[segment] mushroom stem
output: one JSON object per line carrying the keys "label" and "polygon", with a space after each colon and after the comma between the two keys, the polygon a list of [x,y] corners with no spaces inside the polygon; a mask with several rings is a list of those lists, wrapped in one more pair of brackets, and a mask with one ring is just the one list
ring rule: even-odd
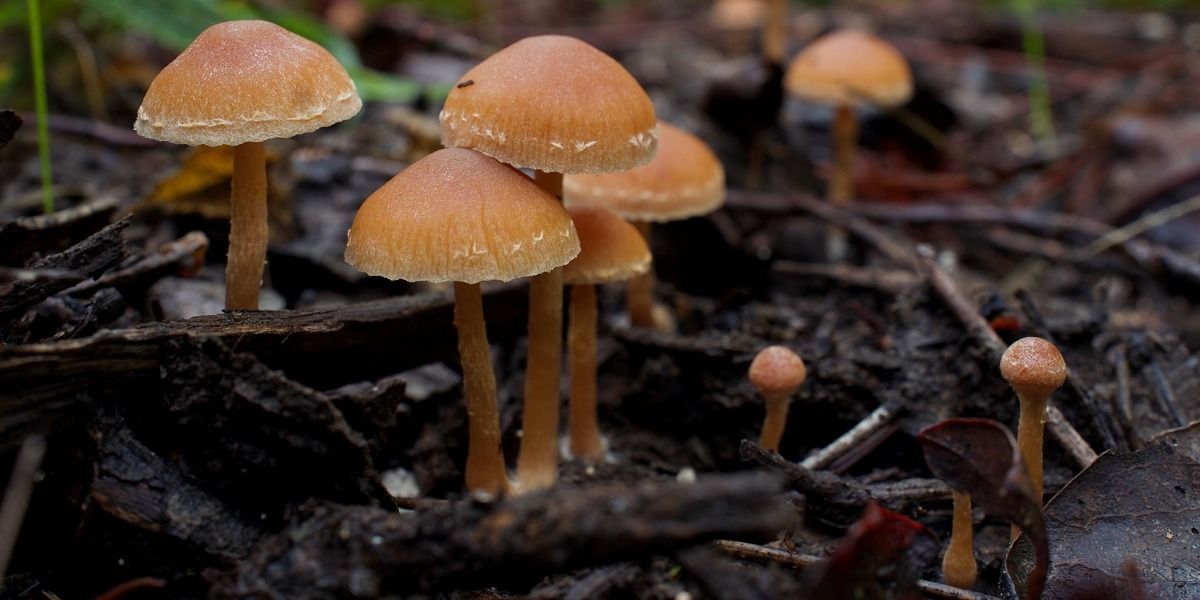
{"label": "mushroom stem", "polygon": [[[1044,430],[1049,396],[1039,396],[1027,393],[1023,394],[1018,393],[1020,408],[1017,437],[1017,443],[1026,466],[1033,489],[1033,496],[1041,505],[1043,494],[1043,458]],[[1014,525],[1011,529],[1011,535],[1014,540],[1021,530]]]}
{"label": "mushroom stem", "polygon": [[[634,277],[629,280],[627,290],[627,308],[632,326],[648,328],[656,326],[653,314],[653,291],[655,284],[655,278],[652,266],[646,273]],[[646,221],[636,221],[632,223],[638,230],[646,241],[647,245],[651,247],[651,223]]]}
{"label": "mushroom stem", "polygon": [[[558,432],[560,416],[560,384],[562,368],[562,331],[563,276],[561,267],[531,278],[526,375],[524,390],[523,433],[517,465],[517,478],[521,492],[551,487],[555,483],[558,458]],[[543,190],[561,199],[563,174],[535,171],[535,180]]]}
{"label": "mushroom stem", "polygon": [[771,0],[765,16],[766,20],[763,43],[763,56],[766,61],[776,64],[782,64],[784,59],[786,43],[785,35],[786,15],[786,0]]}
{"label": "mushroom stem", "polygon": [[763,392],[766,405],[766,414],[760,436],[759,444],[763,449],[777,452],[783,435],[787,420],[791,393],[778,392],[770,393]]}
{"label": "mushroom stem", "polygon": [[463,375],[463,387],[467,405],[469,438],[465,477],[467,489],[472,492],[485,492],[498,495],[508,490],[508,483],[502,451],[495,377],[493,372],[482,307],[480,285],[456,282],[454,323],[458,334],[458,342]]}
{"label": "mushroom stem", "polygon": [[971,499],[969,494],[954,490],[953,495],[953,517],[951,537],[942,564],[944,581],[951,586],[967,589],[972,588],[977,576],[977,567],[973,552],[973,531]]}
{"label": "mushroom stem", "polygon": [[570,373],[569,425],[570,452],[573,456],[588,463],[598,463],[604,458],[604,449],[597,418],[596,351],[597,308],[595,285],[572,285],[570,303],[570,313],[568,323],[568,358]]}
{"label": "mushroom stem", "polygon": [[[827,199],[832,204],[844,204],[851,201],[854,194],[853,171],[856,154],[856,142],[858,131],[854,108],[848,104],[842,104],[837,107],[833,123],[834,150],[835,154],[834,168],[827,192]],[[844,229],[835,227],[830,230],[830,235],[827,247],[830,260],[840,261],[846,254],[847,235]]]}
{"label": "mushroom stem", "polygon": [[257,310],[266,253],[268,233],[266,191],[267,187],[264,146],[263,142],[248,142],[234,147],[234,171],[232,181],[230,229],[226,276],[226,296],[225,309],[230,310]]}

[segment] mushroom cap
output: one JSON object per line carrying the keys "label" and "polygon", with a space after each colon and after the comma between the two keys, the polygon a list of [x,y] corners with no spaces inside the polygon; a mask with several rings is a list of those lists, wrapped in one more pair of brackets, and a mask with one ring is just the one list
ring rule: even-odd
{"label": "mushroom cap", "polygon": [[768,8],[763,0],[717,0],[710,11],[710,20],[718,29],[735,30],[743,30],[755,28],[762,24],[767,16]]}
{"label": "mushroom cap", "polygon": [[657,135],[654,108],[647,94],[630,74],[612,58],[577,38],[553,35],[525,38],[490,56],[466,73],[448,96],[439,116],[444,146],[471,148],[514,166],[561,173],[598,173],[626,170],[649,162],[655,151]]}
{"label": "mushroom cap", "polygon": [[749,369],[749,378],[752,385],[764,394],[780,393],[791,394],[806,380],[806,368],[802,359],[794,352],[786,347],[778,345],[771,345],[761,350],[754,358]]}
{"label": "mushroom cap", "polygon": [[299,135],[348,119],[360,111],[362,104],[352,80],[333,56],[323,48],[270,22],[255,20],[221,22],[205,30],[153,80],[139,109],[133,129],[143,137],[185,145],[237,145]]}
{"label": "mushroom cap", "polygon": [[1038,337],[1025,337],[1014,342],[1004,353],[1001,359],[1000,368],[1002,375],[1016,391],[1020,395],[1048,396],[1065,382],[1069,371],[1060,352],[1053,343]]}
{"label": "mushroom cap", "polygon": [[463,149],[443,149],[428,155],[395,176],[364,201],[349,230],[345,261],[363,273],[408,281],[457,282],[503,281],[535,275],[564,265],[580,253],[579,238],[567,212],[558,201],[521,172],[474,151]]}
{"label": "mushroom cap", "polygon": [[864,32],[844,30],[827,34],[810,43],[791,63],[785,77],[785,87],[789,94],[808,100],[835,105],[853,105],[870,104],[884,107],[901,105],[911,99],[913,86],[911,70],[904,57],[892,46],[883,40]]}
{"label": "mushroom cap", "polygon": [[627,219],[635,221],[660,222],[678,220],[709,213],[721,205],[725,196],[725,181],[723,167],[708,145],[694,135],[667,123],[659,123],[658,152],[649,164],[623,172],[597,175],[568,175],[563,177],[564,201],[568,206],[594,205],[606,207]]}
{"label": "mushroom cap", "polygon": [[651,256],[647,243],[635,227],[611,211],[597,207],[575,207],[568,210],[577,231],[581,248],[579,255],[566,266],[563,271],[564,283],[572,285],[605,283],[624,280],[648,271],[651,261]]}

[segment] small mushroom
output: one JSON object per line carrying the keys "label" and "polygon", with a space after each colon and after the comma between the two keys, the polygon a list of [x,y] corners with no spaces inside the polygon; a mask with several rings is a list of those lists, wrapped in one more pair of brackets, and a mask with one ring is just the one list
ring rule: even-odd
{"label": "small mushroom", "polygon": [[[903,104],[911,98],[913,85],[911,71],[903,56],[887,42],[864,32],[844,30],[827,34],[812,42],[793,60],[785,76],[784,85],[789,94],[806,100],[832,105],[836,108],[833,126],[835,165],[833,176],[827,188],[827,198],[832,203],[850,202],[854,196],[853,173],[857,127],[855,108],[862,105],[891,107]],[[830,235],[830,258],[840,260],[845,252],[845,232],[837,228]]]}
{"label": "small mushroom", "polygon": [[1068,370],[1062,355],[1053,343],[1038,337],[1025,337],[1014,342],[1004,353],[1000,362],[1001,373],[1017,394],[1020,404],[1017,443],[1027,467],[1034,490],[1034,497],[1041,501],[1043,490],[1043,438],[1047,407],[1051,394],[1066,381]]}
{"label": "small mushroom", "polygon": [[591,207],[578,207],[568,209],[580,237],[581,253],[564,268],[564,282],[571,286],[568,328],[568,361],[570,377],[569,416],[569,446],[572,456],[589,463],[598,463],[604,459],[604,442],[599,430],[596,395],[596,339],[597,319],[596,284],[621,281],[645,272],[650,268],[651,256],[647,244],[634,227],[609,210]]}
{"label": "small mushroom", "polygon": [[152,82],[138,110],[134,130],[143,137],[180,144],[234,147],[234,169],[232,185],[230,231],[226,279],[226,310],[257,310],[268,237],[264,140],[300,135],[350,118],[361,110],[361,101],[348,74],[331,54],[313,42],[266,21],[247,20],[219,23],[203,31],[176,59],[166,66]]}
{"label": "small mushroom", "polygon": [[[609,209],[635,224],[651,246],[651,223],[673,221],[706,214],[715,210],[723,203],[725,195],[725,180],[723,167],[708,145],[692,134],[666,123],[659,123],[660,134],[658,152],[653,161],[642,167],[617,173],[598,175],[569,175],[563,180],[564,199],[568,207],[581,206],[601,206]],[[627,305],[632,325],[667,329],[661,318],[655,319],[653,297],[654,277],[652,270],[631,280],[629,284]]]}
{"label": "small mushroom", "polygon": [[[658,136],[653,103],[635,79],[617,61],[581,40],[565,36],[545,35],[522,39],[492,55],[466,73],[448,95],[439,117],[444,146],[473,149],[516,167],[533,169],[538,184],[551,195],[562,196],[562,173],[599,173],[625,170],[647,163],[655,152]],[[524,432],[517,467],[522,490],[548,487],[556,480],[562,351],[562,271],[556,269],[531,280],[528,354],[522,427]]]}
{"label": "small mushroom", "polygon": [[765,348],[759,352],[753,360],[749,369],[749,380],[764,398],[766,405],[766,414],[760,436],[759,445],[766,450],[778,451],[780,443],[786,424],[791,395],[802,385],[806,378],[806,368],[802,359],[793,351],[783,346],[773,345]]}
{"label": "small mushroom", "polygon": [[502,451],[496,389],[482,309],[480,282],[533,276],[562,266],[579,254],[579,241],[572,222],[561,204],[521,173],[479,153],[463,149],[443,149],[427,156],[392,178],[362,204],[349,231],[345,257],[347,263],[368,274],[411,281],[455,282],[454,322],[457,330],[468,419],[469,441],[465,476],[468,490],[499,494],[509,489]]}
{"label": "small mushroom", "polygon": [[951,537],[942,564],[944,582],[952,586],[967,589],[974,585],[978,572],[973,550],[973,529],[971,499],[969,494],[953,489],[953,516]]}

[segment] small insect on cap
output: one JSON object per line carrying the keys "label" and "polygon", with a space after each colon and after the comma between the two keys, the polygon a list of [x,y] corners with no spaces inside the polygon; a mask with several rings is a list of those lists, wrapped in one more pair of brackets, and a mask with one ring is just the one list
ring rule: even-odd
{"label": "small insect on cap", "polygon": [[655,153],[657,134],[653,104],[636,80],[617,61],[577,38],[549,35],[525,38],[490,56],[463,76],[447,98],[440,116],[444,146],[473,149],[520,168],[562,173],[598,173],[625,170],[647,163]]}
{"label": "small insect on cap", "polygon": [[1060,387],[1067,378],[1068,370],[1062,355],[1055,345],[1044,339],[1037,337],[1025,337],[1013,343],[1003,354],[1000,364],[1001,374],[1020,395],[1047,396]]}
{"label": "small insect on cap", "polygon": [[827,34],[810,43],[792,62],[785,76],[785,87],[789,94],[804,99],[827,104],[856,106],[866,104],[884,107],[898,106],[908,101],[912,96],[913,84],[911,71],[904,57],[892,46],[883,40],[864,32],[845,30]]}
{"label": "small insect on cap", "polygon": [[804,362],[795,352],[783,346],[773,345],[765,348],[758,353],[752,362],[749,371],[749,377],[751,384],[763,394],[790,394],[802,385],[806,378],[806,368]]}
{"label": "small insect on cap", "polygon": [[307,133],[347,119],[358,113],[362,104],[352,80],[336,59],[321,47],[272,23],[255,20],[221,22],[205,30],[153,80],[138,111],[134,127],[137,133],[148,138],[185,145],[232,146]]}
{"label": "small insect on cap", "polygon": [[564,282],[569,285],[606,283],[625,280],[648,271],[651,261],[651,256],[647,243],[635,227],[609,210],[595,207],[576,207],[568,210],[579,234],[581,253],[564,268]]}
{"label": "small insect on cap", "polygon": [[345,259],[350,265],[367,274],[411,281],[478,283],[493,280],[504,281],[536,275],[564,265],[580,253],[579,238],[567,212],[556,199],[539,188],[533,180],[514,169],[482,154],[466,149],[442,149],[418,161],[388,181],[362,204],[349,231]]}
{"label": "small insect on cap", "polygon": [[692,134],[666,123],[660,123],[658,150],[653,160],[647,165],[626,171],[599,175],[569,175],[564,177],[564,200],[568,206],[594,205],[608,208],[625,218],[634,221],[661,222],[678,220],[709,213],[721,206],[725,196],[725,181],[723,167],[708,145]]}

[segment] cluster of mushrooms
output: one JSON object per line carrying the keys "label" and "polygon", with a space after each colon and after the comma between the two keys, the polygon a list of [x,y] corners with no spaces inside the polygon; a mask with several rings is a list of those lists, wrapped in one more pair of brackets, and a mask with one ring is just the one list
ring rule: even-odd
{"label": "cluster of mushrooms", "polygon": [[[627,310],[633,326],[671,328],[670,314],[654,303],[650,245],[650,224],[706,214],[720,206],[725,194],[724,170],[712,151],[694,135],[657,119],[650,99],[631,75],[612,58],[576,38],[549,35],[526,38],[494,54],[464,75],[449,95],[439,116],[445,148],[432,153],[396,175],[363,202],[348,233],[345,261],[366,274],[410,281],[452,282],[469,433],[465,478],[468,491],[496,495],[541,489],[554,485],[558,465],[564,285],[569,285],[568,371],[569,377],[568,449],[573,457],[592,464],[606,459],[606,449],[596,415],[596,285],[628,280]],[[322,47],[266,21],[233,21],[209,27],[151,83],[134,127],[142,136],[180,144],[233,147],[234,167],[226,309],[257,310],[267,241],[264,141],[310,132],[355,116],[362,106],[354,85],[342,66]],[[912,93],[911,75],[901,55],[885,43],[861,32],[835,32],[813,42],[788,68],[785,83],[790,94],[834,105],[835,169],[828,198],[836,203],[850,200],[856,105],[901,105]],[[521,444],[514,481],[510,479],[502,449],[496,387],[484,321],[480,283],[530,277],[529,337]],[[1030,337],[1013,344],[1000,367],[1022,400],[1019,442],[1039,492],[1041,487],[1041,443],[1046,399],[1067,373],[1058,351],[1046,341]],[[805,363],[787,347],[764,348],[751,364],[749,378],[764,397],[767,410],[759,442],[765,449],[779,450],[790,398],[806,378]],[[944,564],[946,581],[967,588],[975,580],[969,497],[955,493],[954,533]],[[783,54],[777,40],[772,54]]]}

